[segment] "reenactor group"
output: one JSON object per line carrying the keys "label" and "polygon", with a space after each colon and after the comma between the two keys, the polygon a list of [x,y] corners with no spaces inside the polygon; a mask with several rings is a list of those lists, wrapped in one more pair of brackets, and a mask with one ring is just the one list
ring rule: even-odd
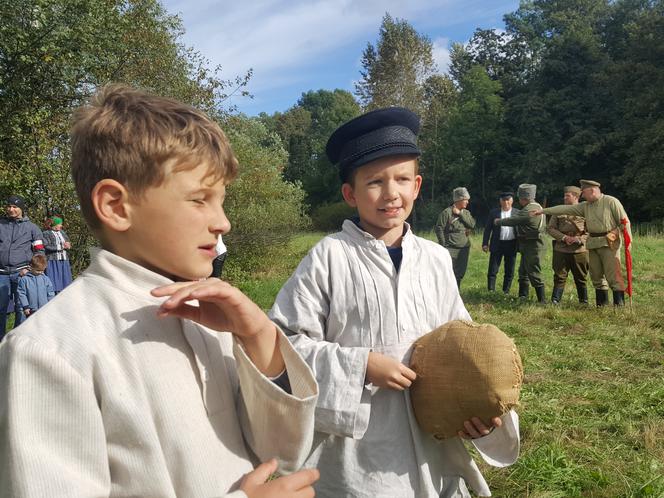
{"label": "reenactor group", "polygon": [[[609,305],[609,289],[612,293],[613,305],[624,306],[626,285],[623,276],[620,251],[622,246],[621,234],[625,233],[631,243],[630,221],[619,199],[602,193],[598,181],[580,180],[580,186],[566,186],[563,190],[564,205],[543,208],[536,200],[536,184],[519,184],[517,198],[520,209],[513,207],[513,192],[504,191],[499,194],[500,207],[491,210],[483,233],[482,250],[489,253],[487,289],[495,293],[498,270],[504,260],[503,292],[508,295],[513,279],[517,252],[521,254],[518,272],[518,297],[527,300],[532,285],[539,303],[547,303],[545,284],[542,274],[542,262],[546,250],[545,233],[553,238],[553,288],[550,299],[554,305],[561,302],[569,272],[573,275],[578,301],[583,304],[588,304],[587,278],[589,273],[595,292],[596,306]],[[470,247],[470,234],[477,223],[467,208],[470,196],[465,186],[453,189],[453,203],[440,214],[435,227],[435,232],[440,244],[447,248],[452,258],[454,273],[459,287],[467,269]],[[548,224],[545,215],[550,215]],[[582,196],[585,202],[579,202]]]}

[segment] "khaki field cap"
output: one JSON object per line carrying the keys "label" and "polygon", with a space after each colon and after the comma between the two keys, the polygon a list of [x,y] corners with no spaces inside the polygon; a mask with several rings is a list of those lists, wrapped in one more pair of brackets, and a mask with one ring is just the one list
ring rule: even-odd
{"label": "khaki field cap", "polygon": [[421,429],[440,440],[454,437],[463,427],[463,422],[477,416],[488,426],[492,418],[502,415],[517,405],[523,378],[522,363],[514,342],[494,325],[455,320],[448,323],[423,336],[415,342],[409,366],[416,372],[417,377],[410,389],[411,400],[416,418]]}
{"label": "khaki field cap", "polygon": [[532,184],[520,184],[518,187],[518,197],[523,199],[534,200],[536,196],[536,185]]}
{"label": "khaki field cap", "polygon": [[464,187],[458,187],[453,190],[453,201],[455,202],[461,200],[470,199],[470,196],[467,189]]}
{"label": "khaki field cap", "polygon": [[583,189],[593,187],[601,187],[600,183],[592,180],[582,180],[584,179],[580,180],[580,188]]}
{"label": "khaki field cap", "polygon": [[574,186],[565,186],[564,189],[564,193],[572,193],[578,196],[580,195],[581,191],[582,190],[578,187]]}

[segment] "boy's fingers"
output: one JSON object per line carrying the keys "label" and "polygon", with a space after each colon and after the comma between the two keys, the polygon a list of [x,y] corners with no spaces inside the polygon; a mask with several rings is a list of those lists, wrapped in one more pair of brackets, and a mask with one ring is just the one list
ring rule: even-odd
{"label": "boy's fingers", "polygon": [[415,380],[417,376],[416,372],[404,365],[402,365],[401,370],[402,375],[407,378],[411,382]]}
{"label": "boy's fingers", "polygon": [[189,281],[185,282],[179,282],[158,287],[151,290],[151,294],[156,297],[161,297],[171,295],[180,289],[191,285],[196,283],[194,282]]}
{"label": "boy's fingers", "polygon": [[499,417],[494,417],[491,422],[492,422],[493,426],[497,428],[501,427],[503,423],[501,418]]}
{"label": "boy's fingers", "polygon": [[157,313],[158,317],[174,316],[199,322],[200,316],[200,307],[182,304],[174,308],[168,309],[160,308]]}
{"label": "boy's fingers", "polygon": [[296,491],[310,486],[319,479],[320,475],[318,469],[304,469],[290,475],[279,478],[286,487],[287,485],[287,489]]}
{"label": "boy's fingers", "polygon": [[255,486],[260,485],[266,482],[269,477],[276,471],[278,465],[276,459],[272,459],[268,461],[263,463],[258,466],[251,472],[246,475],[245,479],[245,483],[251,485]]}

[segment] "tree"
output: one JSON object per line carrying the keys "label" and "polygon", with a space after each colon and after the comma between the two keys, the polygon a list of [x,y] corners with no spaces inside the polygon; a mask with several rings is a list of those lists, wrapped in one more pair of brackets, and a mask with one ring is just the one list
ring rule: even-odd
{"label": "tree", "polygon": [[362,62],[361,79],[355,86],[357,95],[363,107],[368,110],[395,105],[408,108],[421,115],[425,109],[423,103],[424,91],[423,86],[429,76],[437,72],[432,53],[432,44],[428,36],[420,35],[406,20],[394,19],[388,14],[384,15],[379,34],[379,39],[375,47],[369,42],[363,53]]}
{"label": "tree", "polygon": [[163,95],[171,96],[200,108],[221,120],[230,113],[223,103],[229,93],[242,92],[250,73],[231,80],[220,79],[220,68],[210,68],[206,60],[194,51],[182,45],[179,40],[183,32],[180,19],[167,13],[157,0],[18,0],[0,2],[0,151],[0,195],[11,193],[23,194],[32,204],[28,213],[39,225],[45,216],[54,213],[62,214],[74,243],[74,265],[80,269],[87,261],[87,248],[93,240],[81,217],[76,196],[69,175],[69,119],[72,111],[101,86],[109,82],[124,82]]}
{"label": "tree", "polygon": [[351,94],[343,90],[337,89],[333,91],[323,90],[304,92],[297,104],[283,114],[277,113],[268,120],[281,138],[289,154],[288,164],[284,170],[284,179],[300,182],[307,195],[306,202],[313,208],[328,203],[340,200],[340,183],[338,171],[328,160],[325,151],[327,140],[336,128],[360,114],[359,106]]}

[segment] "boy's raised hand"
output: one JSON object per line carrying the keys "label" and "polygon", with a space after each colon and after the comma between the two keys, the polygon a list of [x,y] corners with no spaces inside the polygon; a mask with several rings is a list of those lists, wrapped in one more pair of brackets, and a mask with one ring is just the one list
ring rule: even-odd
{"label": "boy's raised hand", "polygon": [[[262,310],[238,289],[225,282],[215,278],[191,282],[180,282],[156,288],[150,292],[155,297],[171,296],[162,303],[158,312],[158,316],[176,316],[192,320],[218,331],[228,331],[244,338],[250,338],[264,331],[266,327],[274,327]],[[187,304],[190,300],[199,300],[199,306]]]}
{"label": "boy's raised hand", "polygon": [[[276,327],[259,307],[238,289],[225,282],[215,278],[211,278],[194,282],[180,282],[152,289],[151,294],[156,297],[169,297],[159,306],[158,317],[175,316],[191,320],[218,331],[228,331],[239,337],[248,355],[259,370],[267,376],[278,376],[285,368],[278,344],[278,339]],[[198,307],[187,303],[192,300],[198,300]]]}
{"label": "boy's raised hand", "polygon": [[398,361],[388,356],[375,352],[370,352],[368,358],[366,376],[368,381],[377,387],[394,389],[402,391],[410,386],[416,377],[416,373],[405,365]]}
{"label": "boy's raised hand", "polygon": [[304,469],[287,476],[282,477],[266,482],[269,477],[277,470],[277,461],[273,459],[260,465],[253,471],[245,475],[242,481],[240,488],[249,498],[312,498],[315,494],[312,485],[319,477],[319,472],[315,469]]}

